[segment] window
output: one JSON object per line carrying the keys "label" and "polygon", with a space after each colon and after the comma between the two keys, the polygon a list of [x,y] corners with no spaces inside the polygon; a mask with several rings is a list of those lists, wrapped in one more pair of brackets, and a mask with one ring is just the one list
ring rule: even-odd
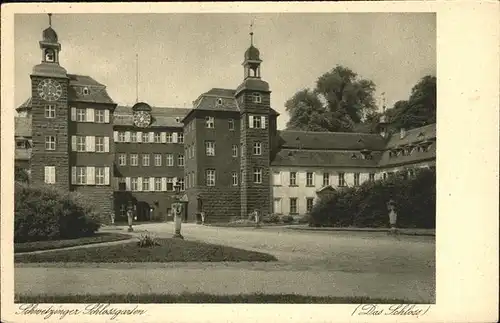
{"label": "window", "polygon": [[273,185],[277,186],[281,186],[281,173],[279,172],[274,172],[273,175]]}
{"label": "window", "polygon": [[95,181],[96,185],[104,185],[105,183],[105,168],[103,167],[96,167],[95,170]]}
{"label": "window", "polygon": [[86,109],[80,108],[78,108],[77,111],[77,121],[80,122],[85,122],[86,120]]}
{"label": "window", "polygon": [[132,177],[131,180],[131,191],[138,191],[138,178],[136,177]]}
{"label": "window", "polygon": [[215,186],[215,170],[211,169],[207,169],[209,170],[206,170],[206,185],[209,186]]}
{"label": "window", "polygon": [[142,179],[142,190],[144,191],[148,191],[150,190],[150,186],[149,177],[148,179],[147,177]]}
{"label": "window", "polygon": [[252,96],[252,101],[255,103],[261,103],[261,94],[259,93],[253,93]]}
{"label": "window", "polygon": [[262,146],[261,142],[255,142],[253,145],[253,154],[256,155],[261,155],[262,151]]}
{"label": "window", "polygon": [[76,168],[77,172],[77,184],[86,184],[86,167],[78,167]]}
{"label": "window", "polygon": [[370,173],[369,176],[369,180],[370,182],[374,182],[375,180],[375,174],[374,173]]}
{"label": "window", "polygon": [[56,116],[56,109],[55,105],[47,105],[45,108],[45,118],[55,118]]}
{"label": "window", "polygon": [[143,132],[142,135],[142,142],[145,143],[149,143],[149,133],[147,132]]}
{"label": "window", "polygon": [[16,144],[16,148],[21,148],[23,149],[27,148],[27,142],[25,141],[17,141]]}
{"label": "window", "polygon": [[414,169],[410,169],[412,168],[408,169],[408,173],[409,177],[414,177],[415,174]]}
{"label": "window", "polygon": [[253,120],[253,128],[260,128],[262,127],[261,118],[260,116],[252,116]]}
{"label": "window", "polygon": [[161,166],[162,164],[162,158],[161,154],[155,154],[154,157],[155,166]]}
{"label": "window", "polygon": [[185,191],[185,182],[183,178],[179,178],[177,181],[178,185],[180,185],[180,191]]}
{"label": "window", "polygon": [[383,175],[383,179],[386,180],[387,178],[387,173],[384,172]]}
{"label": "window", "polygon": [[127,205],[123,204],[121,205],[120,206],[120,216],[122,217],[126,217],[126,206]]}
{"label": "window", "polygon": [[290,172],[290,177],[289,186],[296,186],[297,184],[296,180],[297,174],[296,172]]}
{"label": "window", "polygon": [[233,172],[232,175],[232,184],[233,186],[237,186],[238,184],[238,174]]}
{"label": "window", "polygon": [[229,130],[234,130],[234,120],[232,119],[228,119],[228,124]]}
{"label": "window", "polygon": [[174,188],[173,178],[169,177],[166,180],[167,185],[166,189],[168,190],[166,191],[172,191],[176,190]]}
{"label": "window", "polygon": [[205,141],[206,153],[207,156],[215,156],[215,142],[213,141]]}
{"label": "window", "polygon": [[54,136],[45,136],[45,150],[55,150],[56,144],[56,137]]}
{"label": "window", "polygon": [[307,173],[306,174],[306,186],[314,186],[314,173],[309,172]]}
{"label": "window", "polygon": [[155,177],[155,184],[154,182],[155,187],[155,191],[162,191],[162,183],[161,178],[157,177],[156,179]]}
{"label": "window", "polygon": [[105,112],[106,111],[97,109],[96,111],[95,109],[95,122],[98,123],[105,123]]}
{"label": "window", "polygon": [[343,187],[341,186],[345,186],[345,174],[343,173],[339,173],[338,176],[338,186]]}
{"label": "window", "polygon": [[222,100],[223,99],[219,98],[218,97],[216,105],[218,106],[222,105]]}
{"label": "window", "polygon": [[232,145],[232,157],[238,157],[238,146],[236,145]]}
{"label": "window", "polygon": [[329,173],[323,173],[323,186],[327,186],[330,185],[329,182]]}
{"label": "window", "polygon": [[83,95],[88,95],[89,93],[89,89],[86,87],[84,87],[83,90]]}
{"label": "window", "polygon": [[360,174],[358,173],[354,173],[354,184],[355,186],[359,186],[360,184]]}
{"label": "window", "polygon": [[184,155],[178,155],[178,166],[183,167],[185,164],[184,159]]}
{"label": "window", "polygon": [[173,154],[166,154],[166,166],[174,166],[174,159]]}
{"label": "window", "polygon": [[154,143],[161,143],[161,134],[157,132],[155,133],[154,134]]}
{"label": "window", "polygon": [[138,154],[131,154],[130,157],[130,165],[133,166],[138,166]]}
{"label": "window", "polygon": [[137,141],[137,132],[131,132],[130,139],[130,140],[132,143],[136,143]]}
{"label": "window", "polygon": [[310,213],[312,210],[314,202],[314,198],[306,198],[306,209],[307,213]]}
{"label": "window", "polygon": [[179,132],[178,135],[178,143],[184,143],[184,134],[183,132]]}
{"label": "window", "polygon": [[299,213],[297,211],[297,198],[293,197],[295,198],[290,198],[290,214],[295,214]]}
{"label": "window", "polygon": [[142,159],[142,165],[145,166],[150,166],[150,155],[148,154],[143,154]]}
{"label": "window", "polygon": [[104,137],[95,137],[95,151],[98,152],[105,152],[104,139]]}
{"label": "window", "polygon": [[121,131],[119,132],[118,133],[118,141],[121,142],[125,142],[125,132]]}
{"label": "window", "polygon": [[125,166],[127,164],[126,161],[126,154],[122,154],[124,153],[120,154],[119,153],[118,160],[120,166]]}
{"label": "window", "polygon": [[166,134],[166,143],[172,143],[172,133],[168,132]]}
{"label": "window", "polygon": [[215,127],[214,122],[214,117],[210,117],[208,115],[205,119],[205,127],[208,128],[213,128]]}
{"label": "window", "polygon": [[50,184],[54,184],[55,182],[55,166],[45,166],[44,169],[44,173],[45,183]]}
{"label": "window", "polygon": [[258,183],[258,184],[262,183],[262,168],[254,168],[253,173],[253,179],[254,183]]}
{"label": "window", "polygon": [[55,57],[54,50],[50,49],[47,49],[45,52],[45,60],[48,62],[53,62],[55,61]]}
{"label": "window", "polygon": [[77,143],[77,151],[80,152],[85,152],[86,150],[86,137],[84,136],[78,136],[76,137]]}

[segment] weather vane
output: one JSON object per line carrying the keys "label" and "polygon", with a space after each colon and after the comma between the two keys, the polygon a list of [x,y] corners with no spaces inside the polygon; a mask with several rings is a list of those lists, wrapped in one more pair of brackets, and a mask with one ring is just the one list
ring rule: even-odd
{"label": "weather vane", "polygon": [[253,29],[254,19],[252,19],[250,26],[250,30],[251,42],[252,47],[253,45]]}

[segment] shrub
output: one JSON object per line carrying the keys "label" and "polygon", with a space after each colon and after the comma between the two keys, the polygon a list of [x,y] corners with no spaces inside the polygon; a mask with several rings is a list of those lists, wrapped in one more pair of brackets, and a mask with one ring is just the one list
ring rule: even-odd
{"label": "shrub", "polygon": [[16,183],[15,188],[15,201],[14,238],[15,242],[22,242],[48,240],[77,238],[91,235],[95,233],[100,226],[97,216],[91,205],[82,195],[71,192],[63,192],[49,186],[44,185],[40,186],[29,186],[25,184]]}
{"label": "shrub", "polygon": [[348,226],[363,227],[384,227],[388,225],[388,217],[387,202],[392,198],[396,203],[398,217],[397,226],[404,227],[435,228],[435,208],[436,194],[435,189],[436,185],[435,170],[422,169],[417,171],[414,178],[408,178],[404,176],[394,176],[387,179],[373,182],[365,182],[361,186],[353,188],[344,188],[331,193],[328,197],[320,199],[311,212],[310,226],[335,226],[344,227]]}
{"label": "shrub", "polygon": [[311,219],[310,215],[306,215],[302,216],[298,218],[298,222],[299,224],[303,224],[310,223],[310,219]]}
{"label": "shrub", "polygon": [[148,247],[150,247],[159,246],[160,244],[155,236],[150,233],[146,231],[146,233],[141,234],[141,235],[137,244],[138,246],[143,248]]}
{"label": "shrub", "polygon": [[262,220],[263,223],[279,223],[280,221],[280,219],[279,215],[275,214],[270,214],[270,215],[263,217]]}
{"label": "shrub", "polygon": [[289,215],[285,215],[281,217],[281,221],[284,223],[289,224],[287,223],[292,223],[294,220],[293,216]]}

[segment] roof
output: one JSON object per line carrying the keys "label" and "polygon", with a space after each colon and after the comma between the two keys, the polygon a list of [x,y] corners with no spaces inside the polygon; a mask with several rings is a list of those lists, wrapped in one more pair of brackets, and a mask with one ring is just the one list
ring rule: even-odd
{"label": "roof", "polygon": [[[106,90],[106,86],[98,82],[91,77],[90,76],[73,74],[68,74],[70,87],[68,89],[68,97],[70,101],[74,101],[96,103],[103,103],[114,104],[114,102],[109,95]],[[88,91],[88,93],[84,93],[85,87]]]}
{"label": "roof", "polygon": [[32,99],[30,96],[29,98],[20,105],[16,110],[19,111],[30,109],[31,109]]}
{"label": "roof", "polygon": [[385,139],[377,134],[355,133],[331,132],[317,132],[307,131],[285,130],[283,131],[279,131],[279,139],[283,148],[308,149],[327,150],[359,150],[363,149],[376,150],[383,150],[385,147]]}
{"label": "roof", "polygon": [[252,45],[245,51],[245,52],[244,56],[245,60],[249,60],[258,61],[260,60],[260,53],[258,49]]}
{"label": "roof", "polygon": [[[183,124],[181,122],[184,117],[191,110],[189,109],[166,107],[151,107],[152,122],[150,126],[153,127],[183,127]],[[115,110],[113,115],[114,121],[114,125],[123,126],[133,126],[133,114],[132,107],[128,106],[118,106]]]}
{"label": "roof", "polygon": [[16,147],[15,152],[15,160],[30,160],[31,154],[31,148],[27,149],[17,149]]}
{"label": "roof", "polygon": [[395,133],[390,136],[386,146],[388,148],[390,148],[407,145],[411,143],[415,143],[427,140],[431,140],[436,138],[436,124],[432,124],[421,127],[412,129],[406,131],[404,138],[400,138],[400,132]]}
{"label": "roof", "polygon": [[[231,111],[238,112],[239,110],[235,97],[235,93],[236,91],[232,89],[212,88],[212,89],[200,95],[194,104],[194,110],[220,111]],[[219,105],[219,98],[222,101]]]}
{"label": "roof", "polygon": [[31,121],[31,117],[15,117],[15,136],[22,137],[31,137],[32,135]]}
{"label": "roof", "polygon": [[321,151],[319,150],[313,151],[294,149],[281,149],[276,155],[274,159],[271,163],[271,166],[289,166],[330,167],[377,167],[381,152],[372,152],[373,159],[363,159],[361,152],[337,151],[327,150]]}
{"label": "roof", "polygon": [[44,30],[43,31],[43,40],[47,42],[56,43],[58,42],[58,38],[57,34],[53,28],[49,26],[49,27]]}

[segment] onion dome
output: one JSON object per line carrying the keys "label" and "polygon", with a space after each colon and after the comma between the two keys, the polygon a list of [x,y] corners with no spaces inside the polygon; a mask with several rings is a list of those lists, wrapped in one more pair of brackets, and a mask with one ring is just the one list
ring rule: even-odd
{"label": "onion dome", "polygon": [[58,38],[57,34],[54,29],[51,28],[53,27],[49,27],[43,31],[43,41],[46,42],[52,43],[56,43],[58,42]]}
{"label": "onion dome", "polygon": [[245,55],[245,60],[253,60],[257,61],[260,60],[260,53],[258,49],[252,45],[246,50]]}

